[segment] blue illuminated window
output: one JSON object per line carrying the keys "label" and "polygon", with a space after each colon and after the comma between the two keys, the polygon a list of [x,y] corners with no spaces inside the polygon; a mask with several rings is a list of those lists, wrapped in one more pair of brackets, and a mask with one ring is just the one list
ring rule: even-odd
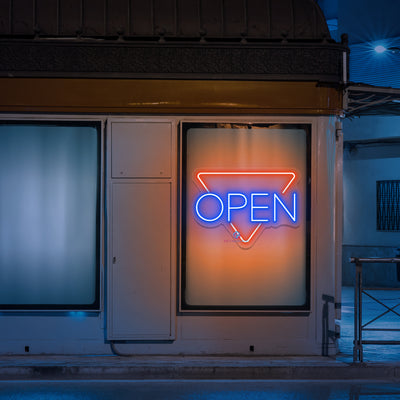
{"label": "blue illuminated window", "polygon": [[100,162],[101,124],[97,122],[33,122],[2,121],[0,128],[0,309],[60,309],[99,309],[100,178]]}

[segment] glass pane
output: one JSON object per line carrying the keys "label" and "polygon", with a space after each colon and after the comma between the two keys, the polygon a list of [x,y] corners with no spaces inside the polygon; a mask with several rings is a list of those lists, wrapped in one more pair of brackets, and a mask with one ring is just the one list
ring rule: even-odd
{"label": "glass pane", "polygon": [[183,130],[185,188],[183,200],[185,209],[183,255],[183,308],[218,309],[307,309],[309,300],[309,240],[308,236],[309,160],[309,126],[299,125],[282,125],[260,126],[224,124],[212,125],[187,124]]}
{"label": "glass pane", "polygon": [[89,126],[68,123],[52,124],[28,124],[8,123],[0,125],[0,302],[4,309],[9,305],[31,308],[40,307],[60,308],[64,305],[93,306],[97,301],[98,294],[97,281],[98,228],[97,224],[99,212],[99,128],[93,123]]}

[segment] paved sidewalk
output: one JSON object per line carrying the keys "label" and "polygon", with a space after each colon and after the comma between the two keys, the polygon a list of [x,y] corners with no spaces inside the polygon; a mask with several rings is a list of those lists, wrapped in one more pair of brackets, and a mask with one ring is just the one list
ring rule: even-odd
{"label": "paved sidewalk", "polygon": [[37,379],[282,379],[295,380],[300,379],[337,380],[359,379],[400,381],[400,363],[372,363],[360,365],[355,365],[325,357],[249,357],[173,356],[136,356],[130,357],[108,356],[2,356],[0,360],[0,380],[32,378]]}
{"label": "paved sidewalk", "polygon": [[[48,356],[42,355],[0,356],[0,380],[17,379],[207,379],[280,379],[295,380],[299,379],[330,380],[371,380],[400,381],[400,346],[365,346],[364,357],[365,363],[352,365],[353,318],[352,288],[343,288],[341,336],[339,343],[340,352],[337,357],[292,357],[234,356],[230,357],[216,356],[135,356],[123,357],[111,355]],[[391,296],[396,303],[399,293],[383,291],[380,295],[386,297]],[[372,316],[378,309],[368,305],[369,310],[365,317]],[[387,315],[391,324],[394,317]]]}

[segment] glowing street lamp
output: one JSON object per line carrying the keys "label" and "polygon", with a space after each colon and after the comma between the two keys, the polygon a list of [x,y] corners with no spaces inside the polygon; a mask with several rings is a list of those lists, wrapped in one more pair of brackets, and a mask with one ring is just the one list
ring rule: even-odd
{"label": "glowing street lamp", "polygon": [[384,53],[387,49],[383,46],[381,45],[379,45],[375,47],[374,49],[377,53],[381,54],[379,53]]}

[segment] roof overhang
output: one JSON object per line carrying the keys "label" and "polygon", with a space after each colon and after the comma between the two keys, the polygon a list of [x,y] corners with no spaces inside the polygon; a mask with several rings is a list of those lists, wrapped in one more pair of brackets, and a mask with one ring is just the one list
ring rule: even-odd
{"label": "roof overhang", "polygon": [[288,43],[276,42],[254,43],[226,43],[158,42],[152,43],[120,41],[66,40],[28,40],[10,39],[4,40],[0,38],[0,77],[80,78],[156,79],[191,79],[287,81],[314,81],[339,87],[343,80],[343,54],[348,52],[346,44],[331,43],[326,41],[316,42],[294,42]]}

